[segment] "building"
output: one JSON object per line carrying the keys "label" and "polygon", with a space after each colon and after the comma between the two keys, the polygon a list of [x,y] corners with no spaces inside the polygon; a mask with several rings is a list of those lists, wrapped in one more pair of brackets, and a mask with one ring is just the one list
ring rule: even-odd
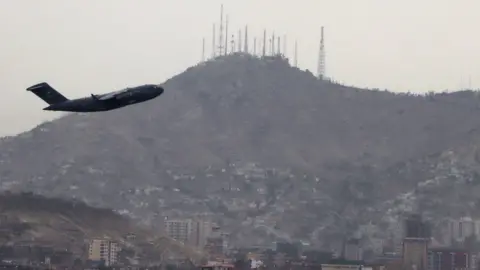
{"label": "building", "polygon": [[475,260],[472,260],[472,256],[468,251],[464,249],[446,248],[437,248],[428,250],[428,270],[445,270],[468,269],[473,269],[472,266],[474,266],[476,262]]}
{"label": "building", "polygon": [[212,233],[212,232],[214,225],[212,222],[200,220],[195,220],[193,221],[192,222],[192,229],[190,233],[189,240],[188,242],[193,246],[200,248],[204,248],[205,247],[207,243],[207,239]]}
{"label": "building", "polygon": [[166,219],[164,223],[165,230],[167,235],[172,238],[183,243],[191,245],[199,248],[203,248],[207,244],[207,240],[213,232],[215,226],[212,222],[208,221],[193,219]]}
{"label": "building", "polygon": [[403,267],[406,269],[427,270],[428,262],[428,245],[429,239],[421,238],[405,238],[403,242],[403,249],[402,256]]}
{"label": "building", "polygon": [[405,221],[405,232],[404,236],[407,238],[430,238],[431,236],[431,228],[430,224],[425,221],[423,221],[421,215],[415,214],[411,214]]}
{"label": "building", "polygon": [[452,240],[459,242],[463,242],[468,237],[473,236],[477,236],[478,238],[478,233],[480,230],[480,224],[469,217],[464,217],[457,220],[450,220],[449,222],[449,226],[448,228],[451,239]]}
{"label": "building", "polygon": [[223,239],[220,237],[210,237],[208,238],[207,239],[207,243],[205,247],[205,250],[210,254],[213,256],[219,256],[223,254]]}
{"label": "building", "polygon": [[360,246],[360,241],[357,239],[351,239],[347,241],[345,245],[345,251],[344,256],[345,254],[345,259],[359,261],[363,259],[363,252]]}
{"label": "building", "polygon": [[183,243],[187,243],[193,228],[193,223],[191,219],[166,219],[164,223],[165,227],[166,234],[170,237],[174,239]]}
{"label": "building", "polygon": [[117,243],[108,239],[94,239],[90,241],[88,259],[94,261],[104,261],[106,267],[107,266],[114,265],[118,259],[118,252],[120,251],[119,247]]}
{"label": "building", "polygon": [[332,260],[330,263],[326,264],[321,264],[321,269],[324,270],[354,270],[359,270],[364,269],[364,262],[360,261],[339,260],[337,260],[339,261]]}

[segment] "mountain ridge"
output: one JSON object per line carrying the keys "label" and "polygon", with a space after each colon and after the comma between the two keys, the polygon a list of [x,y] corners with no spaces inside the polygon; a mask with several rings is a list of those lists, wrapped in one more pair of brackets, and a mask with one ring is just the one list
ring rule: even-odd
{"label": "mountain ridge", "polygon": [[[420,95],[354,88],[318,79],[310,73],[290,66],[287,60],[280,57],[258,58],[246,55],[229,55],[190,68],[164,82],[165,93],[159,98],[140,105],[100,114],[77,115],[71,114],[54,121],[42,124],[28,132],[4,140],[0,144],[0,189],[27,190],[51,196],[78,198],[92,205],[114,208],[130,216],[152,223],[160,222],[163,215],[193,215],[206,213],[240,235],[260,235],[266,240],[283,235],[315,241],[331,232],[319,228],[331,226],[333,217],[325,214],[330,211],[354,213],[360,206],[374,209],[363,217],[352,214],[352,222],[358,224],[347,230],[355,231],[369,219],[380,220],[383,216],[375,206],[410,191],[435,174],[426,169],[437,162],[446,162],[438,157],[450,151],[468,152],[478,145],[480,111],[478,94],[473,91]],[[405,178],[402,170],[415,167],[415,172]],[[296,228],[286,217],[297,217],[300,223]],[[474,167],[470,164],[465,167],[469,176]],[[461,158],[462,162],[471,163],[472,158]],[[238,225],[237,218],[245,221]],[[285,229],[277,230],[273,224]]]}

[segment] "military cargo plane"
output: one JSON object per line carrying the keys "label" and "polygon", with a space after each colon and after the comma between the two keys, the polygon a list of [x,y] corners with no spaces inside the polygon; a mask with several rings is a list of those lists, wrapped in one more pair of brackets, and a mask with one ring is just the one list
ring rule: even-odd
{"label": "military cargo plane", "polygon": [[146,101],[155,98],[163,93],[164,89],[159,85],[148,84],[104,94],[93,94],[89,97],[85,97],[76,99],[68,99],[45,82],[41,82],[26,89],[31,92],[50,105],[42,110],[54,111],[75,112],[94,112],[107,111]]}

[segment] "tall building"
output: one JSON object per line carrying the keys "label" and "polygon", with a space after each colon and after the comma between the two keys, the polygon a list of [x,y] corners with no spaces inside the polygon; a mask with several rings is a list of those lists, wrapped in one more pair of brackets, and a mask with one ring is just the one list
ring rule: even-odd
{"label": "tall building", "polygon": [[408,238],[430,238],[431,236],[431,231],[430,224],[425,221],[424,222],[420,214],[411,214],[405,221],[405,232],[404,236]]}
{"label": "tall building", "polygon": [[192,219],[166,219],[164,224],[165,230],[168,236],[174,239],[183,243],[191,245],[199,248],[203,248],[207,244],[207,240],[211,233],[214,226],[214,224],[208,221]]}
{"label": "tall building", "polygon": [[165,230],[168,236],[174,239],[183,243],[188,243],[189,237],[192,231],[193,223],[191,219],[166,219],[165,222]]}
{"label": "tall building", "polygon": [[211,222],[207,221],[199,220],[194,220],[192,223],[192,229],[189,237],[189,241],[188,242],[192,245],[199,248],[204,248],[207,243],[207,238],[211,235],[212,231],[212,229],[214,226]]}
{"label": "tall building", "polygon": [[403,242],[403,267],[406,269],[427,270],[428,264],[428,245],[429,239],[423,238],[405,238]]}
{"label": "tall building", "polygon": [[88,259],[94,261],[104,261],[106,267],[115,264],[118,259],[118,253],[120,249],[117,243],[108,239],[94,239],[90,241]]}
{"label": "tall building", "polygon": [[350,239],[346,242],[345,247],[345,259],[348,260],[354,260],[359,261],[363,259],[363,253],[362,249],[360,245],[360,241],[357,239]]}

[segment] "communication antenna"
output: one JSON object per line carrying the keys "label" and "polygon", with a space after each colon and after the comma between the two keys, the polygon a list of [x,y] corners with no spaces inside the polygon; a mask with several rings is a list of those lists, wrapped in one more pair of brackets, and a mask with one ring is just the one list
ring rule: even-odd
{"label": "communication antenna", "polygon": [[244,48],[244,52],[247,53],[249,52],[248,43],[248,27],[246,24],[245,29],[245,33]]}
{"label": "communication antenna", "polygon": [[263,42],[262,57],[265,57],[266,53],[266,43],[267,45],[266,40],[266,29],[264,29]]}
{"label": "communication antenna", "polygon": [[231,37],[230,46],[231,44],[231,53],[235,53],[235,38],[233,34]]}
{"label": "communication antenna", "polygon": [[226,19],[225,34],[225,55],[229,54],[228,53],[228,29],[229,21],[229,17],[230,16],[226,15]]}
{"label": "communication antenna", "polygon": [[241,52],[242,50],[242,35],[241,30],[239,30],[238,35],[238,52]]}
{"label": "communication antenna", "polygon": [[271,55],[272,57],[275,53],[275,35],[273,31],[271,41]]}
{"label": "communication antenna", "polygon": [[324,28],[322,25],[321,30],[320,45],[319,49],[318,68],[317,72],[318,74],[318,78],[321,80],[323,80],[325,75],[325,56],[324,37]]}
{"label": "communication antenna", "polygon": [[253,48],[253,55],[256,56],[257,50],[257,39],[258,38],[254,37]]}
{"label": "communication antenna", "polygon": [[221,4],[220,18],[219,35],[219,43],[218,47],[219,51],[219,55],[222,55],[223,53],[222,48],[223,50],[223,4]]}
{"label": "communication antenna", "polygon": [[283,56],[286,57],[287,51],[287,37],[288,36],[284,35],[283,42]]}
{"label": "communication antenna", "polygon": [[213,27],[212,43],[212,58],[215,58],[216,54],[215,41],[215,24],[214,22]]}
{"label": "communication antenna", "polygon": [[297,67],[298,67],[297,63],[298,65],[297,59],[298,61],[298,56],[297,51],[298,53],[297,48],[297,40],[295,40],[294,55],[294,66]]}

